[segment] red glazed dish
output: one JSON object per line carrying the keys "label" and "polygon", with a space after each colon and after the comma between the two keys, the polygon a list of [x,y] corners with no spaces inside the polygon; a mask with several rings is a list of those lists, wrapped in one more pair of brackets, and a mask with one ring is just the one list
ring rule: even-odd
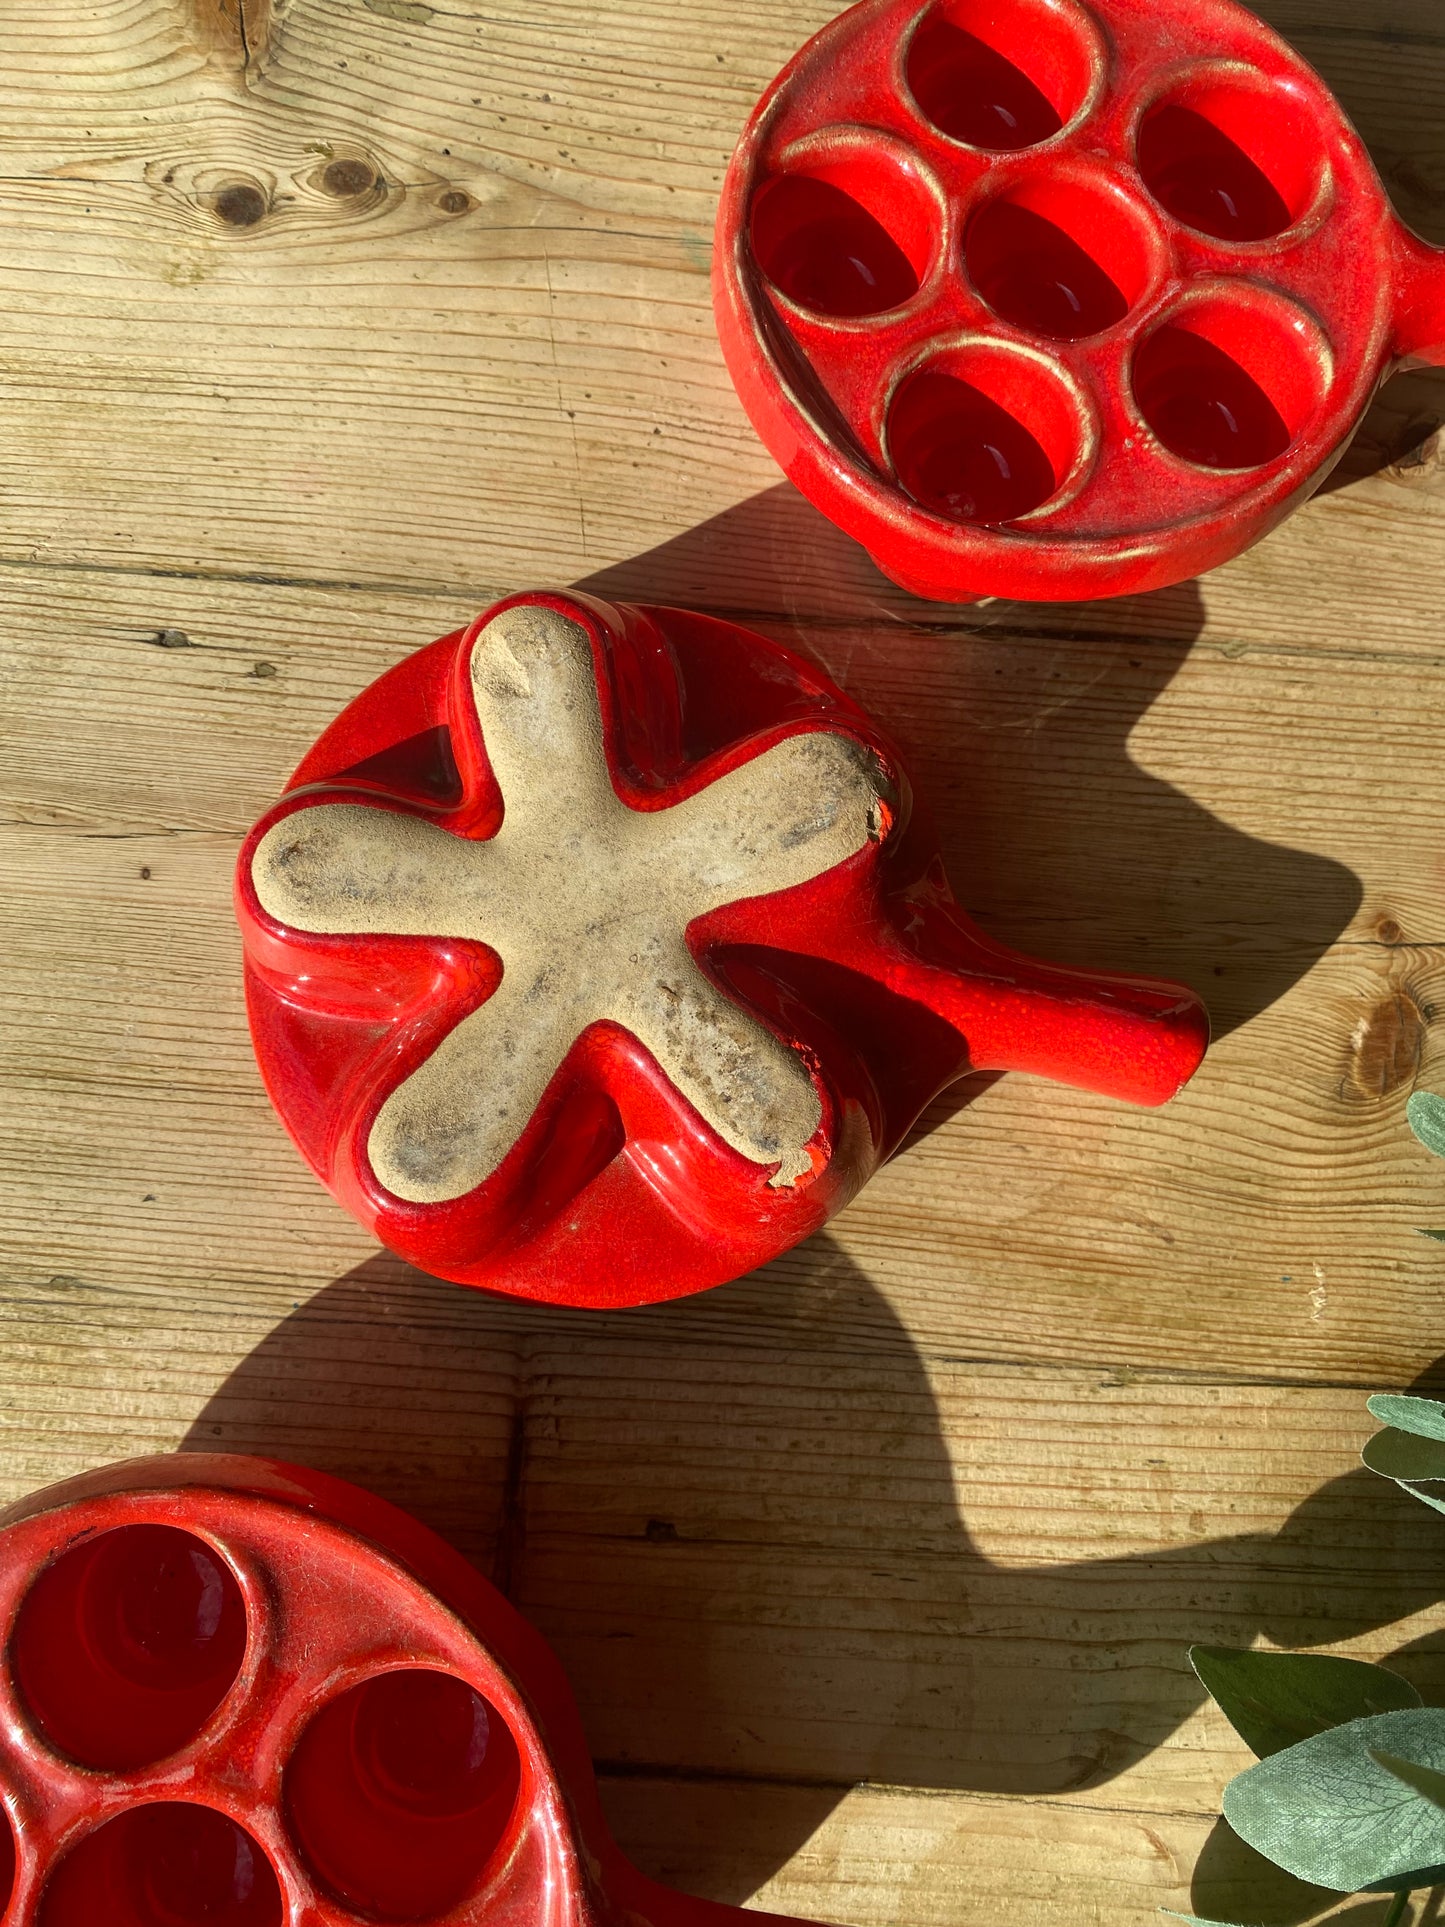
{"label": "red glazed dish", "polygon": [[1224,0],[863,0],[807,44],[764,95],[736,150],[720,202],[713,283],[722,348],[747,413],[789,478],[905,589],[934,599],[1095,597],[1154,589],[1215,567],[1259,539],[1328,474],[1381,379],[1400,360],[1445,360],[1445,259],[1401,225],[1356,133],[1314,71],[1254,14]]}
{"label": "red glazed dish", "polygon": [[609,1837],[576,1709],[560,1667],[540,1636],[454,1551],[402,1512],[336,1479],[270,1461],[203,1455],[134,1461],[49,1489],[0,1516],[0,1920],[7,1927],[327,1927],[426,1921],[449,1927],[727,1927],[779,1920],[669,1892],[634,1869]]}
{"label": "red glazed dish", "polygon": [[253,1037],[267,1090],[321,1180],[385,1243],[427,1271],[515,1295],[580,1305],[619,1306],[676,1297],[740,1275],[815,1231],[856,1193],[940,1090],[973,1069],[1027,1069],[1149,1105],[1166,1101],[1197,1066],[1208,1036],[1203,1006],[1180,987],[1032,964],[980,935],[956,906],[899,758],[865,713],[802,659],[737,626],[671,609],[616,608],[576,594],[518,596],[403,662],[359,696],[320,739],[242,850],[236,885]]}

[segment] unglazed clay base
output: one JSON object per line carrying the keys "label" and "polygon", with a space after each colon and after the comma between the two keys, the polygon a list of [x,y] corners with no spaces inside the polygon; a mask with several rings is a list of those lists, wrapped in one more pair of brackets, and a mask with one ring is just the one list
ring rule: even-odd
{"label": "unglazed clay base", "polygon": [[450,937],[483,942],[500,957],[504,977],[490,1000],[460,1022],[379,1109],[367,1148],[375,1177],[397,1198],[424,1205],[453,1201],[485,1182],[512,1148],[575,1039],[591,1024],[607,1019],[633,1033],[722,1140],[787,1187],[811,1169],[807,1146],[819,1128],[822,1106],[803,1058],[717,989],[695,964],[684,934],[693,919],[731,903],[789,889],[837,867],[882,833],[886,780],[871,753],[852,740],[823,730],[790,737],[671,808],[638,811],[620,800],[609,776],[589,637],[580,626],[548,607],[512,606],[483,629],[471,652],[471,694],[506,814],[498,834],[485,841],[458,836],[418,817],[364,804],[324,802],[284,817],[258,843],[251,872],[260,905],[283,926],[314,933]]}

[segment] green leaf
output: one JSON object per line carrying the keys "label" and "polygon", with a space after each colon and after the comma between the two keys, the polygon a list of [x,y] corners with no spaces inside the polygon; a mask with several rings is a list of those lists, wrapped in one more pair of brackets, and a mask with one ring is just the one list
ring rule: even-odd
{"label": "green leaf", "polygon": [[1424,1883],[1418,1873],[1445,1863],[1445,1812],[1373,1757],[1379,1751],[1445,1773],[1445,1711],[1419,1707],[1357,1720],[1314,1736],[1257,1764],[1231,1782],[1223,1798],[1229,1824],[1251,1845],[1298,1878],[1345,1893]]}
{"label": "green leaf", "polygon": [[1316,1734],[1371,1715],[1421,1706],[1420,1695],[1410,1683],[1386,1669],[1356,1660],[1321,1655],[1273,1653],[1220,1647],[1193,1646],[1188,1657],[1200,1680],[1247,1744],[1263,1759]]}
{"label": "green leaf", "polygon": [[1420,1235],[1438,1242],[1445,1243],[1445,1230],[1417,1228]]}
{"label": "green leaf", "polygon": [[1445,1480],[1445,1441],[1392,1427],[1372,1436],[1361,1453],[1363,1463],[1371,1470],[1397,1481],[1417,1482]]}
{"label": "green leaf", "polygon": [[1445,1500],[1431,1496],[1425,1489],[1400,1481],[1401,1489],[1438,1512],[1445,1514]]}
{"label": "green leaf", "polygon": [[1407,1107],[1407,1118],[1412,1131],[1425,1148],[1437,1156],[1445,1157],[1445,1099],[1431,1093],[1417,1091],[1410,1097]]}
{"label": "green leaf", "polygon": [[[1445,1441],[1445,1403],[1406,1395],[1375,1394],[1367,1400],[1367,1410],[1384,1424],[1397,1430],[1422,1437]],[[1445,1242],[1445,1233],[1429,1235],[1439,1235]]]}

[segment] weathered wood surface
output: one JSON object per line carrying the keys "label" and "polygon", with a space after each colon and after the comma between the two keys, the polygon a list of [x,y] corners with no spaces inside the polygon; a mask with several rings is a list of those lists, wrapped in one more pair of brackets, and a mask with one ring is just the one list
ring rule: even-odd
{"label": "weathered wood surface", "polygon": [[[183,1445],[278,1451],[351,1475],[415,1508],[495,1573],[556,1642],[575,1680],[619,1833],[647,1866],[696,1889],[844,1923],[1142,1927],[1160,1905],[1262,1919],[1263,1875],[1233,1862],[1212,1821],[1241,1748],[1191,1687],[1182,1650],[1195,1637],[1391,1655],[1440,1697],[1442,1539],[1432,1518],[1354,1468],[1367,1389],[1436,1382],[1443,1261],[1415,1227],[1445,1223],[1445,1179],[1404,1128],[1409,1089],[1445,1086],[1441,712],[1445,384],[1416,374],[1389,388],[1327,493],[1260,549],[1196,587],[1094,608],[928,608],[900,595],[778,481],[734,402],[713,341],[706,294],[712,197],[749,103],[829,0],[635,0],[588,10],[529,0],[498,13],[461,0],[7,0],[0,12],[0,1129],[0,1497],[138,1451]],[[302,1171],[258,1088],[241,1012],[228,877],[240,837],[335,708],[397,657],[518,586],[572,582],[741,614],[813,651],[912,748],[964,897],[989,928],[1043,955],[1178,974],[1210,999],[1221,1036],[1192,1090],[1158,1115],[1012,1078],[959,1092],[825,1238],[724,1292],[623,1318],[537,1315],[423,1280],[375,1250]],[[1445,32],[1435,0],[1272,0],[1267,10],[1343,92],[1407,216],[1445,243]]]}

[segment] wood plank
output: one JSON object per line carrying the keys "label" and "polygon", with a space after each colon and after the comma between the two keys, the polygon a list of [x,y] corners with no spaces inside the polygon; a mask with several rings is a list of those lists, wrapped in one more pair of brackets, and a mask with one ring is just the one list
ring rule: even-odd
{"label": "wood plank", "polygon": [[[1248,1912],[1284,1927],[1299,1917],[1298,1896],[1287,1899],[1265,1863],[1219,1853],[1219,1833],[1198,1816],[1100,1813],[1052,1802],[1024,1803],[868,1788],[853,1793],[818,1826],[789,1864],[760,1891],[756,1904],[817,1919],[847,1918],[864,1927],[996,1927],[1001,1919],[1031,1927],[1158,1927],[1160,1908],[1214,1907],[1227,1917]],[[734,1898],[745,1886],[750,1870],[746,1849],[736,1862],[720,1858],[715,1842],[764,1840],[791,1820],[794,1834],[808,1825],[808,1793],[797,1790],[700,1787],[645,1779],[604,1784],[604,1796],[620,1836],[649,1844],[670,1879],[694,1889],[709,1883],[719,1898]],[[1309,1917],[1344,1927],[1382,1927],[1387,1901],[1340,1903],[1317,1889]],[[1196,1856],[1215,1864],[1201,1882],[1189,1879]],[[1438,1917],[1429,1900],[1417,1917],[1424,1924]]]}
{"label": "wood plank", "polygon": [[[827,1250],[782,1261],[782,1278],[828,1264],[835,1247],[904,1302],[923,1343],[980,1357],[1122,1362],[1382,1385],[1407,1381],[1435,1355],[1434,1256],[1415,1230],[1439,1216],[1437,1170],[1404,1130],[1403,1103],[1414,1083],[1438,1081],[1438,786],[1431,775],[1430,674],[1415,660],[1370,660],[1342,678],[1327,658],[1204,649],[1127,655],[1093,641],[949,645],[929,633],[901,633],[885,657],[865,630],[824,635],[824,659],[912,743],[966,902],[998,934],[1044,955],[1184,976],[1214,1005],[1222,1035],[1191,1092],[1158,1115],[1014,1078],[932,1115],[928,1131],[842,1219]],[[6,859],[12,912],[0,1070],[10,1089],[12,1155],[45,1197],[55,1272],[114,1282],[203,1248],[246,1290],[285,1277],[297,1236],[315,1251],[308,1292],[358,1262],[365,1248],[297,1166],[260,1096],[243,1031],[228,880],[239,836],[344,697],[405,651],[416,611],[406,597],[358,598],[344,611],[321,591],[176,583],[137,608],[131,578],[8,574]],[[30,1250],[31,1197],[10,1204],[4,1238],[17,1257]],[[423,635],[465,616],[463,604],[427,603]],[[184,625],[198,647],[161,648],[154,635]],[[233,1172],[265,1173],[265,1188],[237,1185]],[[1201,1329],[1200,1293],[1217,1314]]]}
{"label": "wood plank", "polygon": [[[1151,1927],[1161,1905],[1189,1906],[1187,1868],[1208,1835],[1208,1823],[1193,1817],[1099,1815],[1041,1804],[1028,1806],[958,1797],[943,1799],[869,1789],[852,1795],[814,1829],[786,1869],[759,1892],[757,1904],[814,1919],[849,1919],[870,1927],[993,1927],[1002,1915],[1031,1927],[1073,1927],[1095,1921]],[[669,1879],[694,1888],[705,1873],[721,1898],[735,1897],[751,1874],[745,1851],[738,1866],[724,1862],[721,1877],[708,1841],[766,1839],[786,1815],[800,1833],[811,1818],[806,1791],[706,1789],[643,1780],[603,1786],[609,1811],[620,1834],[654,1846]],[[889,1870],[886,1889],[876,1879],[881,1861]]]}

